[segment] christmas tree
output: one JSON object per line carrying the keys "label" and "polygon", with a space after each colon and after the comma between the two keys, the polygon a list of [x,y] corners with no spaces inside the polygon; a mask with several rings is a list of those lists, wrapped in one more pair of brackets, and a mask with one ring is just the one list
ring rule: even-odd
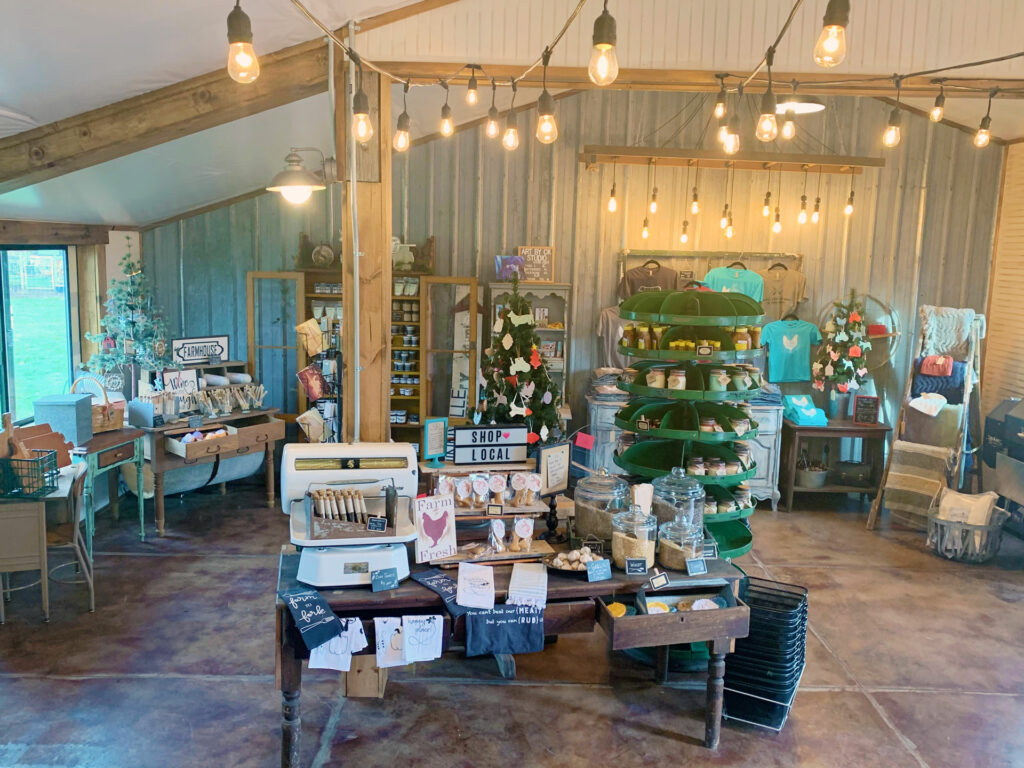
{"label": "christmas tree", "polygon": [[143,271],[141,260],[134,261],[129,250],[119,263],[125,278],[111,280],[106,303],[106,313],[101,321],[102,333],[86,334],[89,340],[99,345],[99,350],[92,355],[87,363],[93,373],[105,374],[123,366],[137,366],[146,370],[160,371],[169,367],[175,367],[168,348],[166,328],[160,314],[154,310],[150,284]]}
{"label": "christmas tree", "polygon": [[845,302],[833,302],[834,308],[832,317],[825,325],[825,343],[820,347],[817,359],[812,365],[813,388],[824,392],[826,382],[832,383],[839,392],[844,394],[859,389],[869,375],[865,363],[865,353],[871,349],[871,342],[867,339],[863,315],[864,311],[863,302],[857,299],[855,291],[851,290],[849,300]]}
{"label": "christmas tree", "polygon": [[518,292],[518,277],[514,275],[512,294],[506,307],[502,309],[492,328],[494,334],[491,345],[485,352],[482,369],[486,381],[484,395],[477,408],[479,422],[494,424],[523,423],[530,429],[528,440],[531,444],[553,442],[562,436],[558,414],[561,398],[559,387],[551,380],[544,360],[537,347],[541,341],[533,329],[534,319],[530,303]]}

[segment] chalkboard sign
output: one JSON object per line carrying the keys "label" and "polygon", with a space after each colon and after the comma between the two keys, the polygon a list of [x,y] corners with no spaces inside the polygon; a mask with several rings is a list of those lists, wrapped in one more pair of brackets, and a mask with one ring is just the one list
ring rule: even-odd
{"label": "chalkboard sign", "polygon": [[366,528],[368,531],[381,532],[386,532],[387,528],[387,517],[369,517],[366,524]]}
{"label": "chalkboard sign", "polygon": [[625,560],[625,570],[627,575],[646,575],[648,569],[646,558],[627,558]]}
{"label": "chalkboard sign", "polygon": [[520,246],[517,252],[523,261],[520,269],[522,281],[534,283],[554,283],[554,273],[553,258],[554,248],[550,246]]}
{"label": "chalkboard sign", "polygon": [[396,568],[385,568],[387,569],[376,570],[371,572],[371,583],[373,592],[384,591],[397,588],[399,585],[399,581]]}
{"label": "chalkboard sign", "polygon": [[611,567],[611,563],[609,559],[596,560],[592,560],[586,563],[588,582],[607,580],[612,578]]}
{"label": "chalkboard sign", "polygon": [[670,584],[670,577],[666,574],[660,572],[650,578],[649,584],[650,588],[655,591],[664,588]]}
{"label": "chalkboard sign", "polygon": [[188,427],[191,429],[195,429],[203,426],[203,416],[199,415],[194,416],[189,416],[188,421]]}
{"label": "chalkboard sign", "polygon": [[854,399],[854,408],[853,423],[860,425],[873,425],[879,423],[880,405],[880,400],[877,396],[856,395]]}
{"label": "chalkboard sign", "polygon": [[686,559],[686,571],[689,576],[707,574],[707,565],[703,558]]}
{"label": "chalkboard sign", "polygon": [[341,634],[341,625],[326,601],[317,590],[298,588],[278,593],[289,609],[306,647],[310,650]]}

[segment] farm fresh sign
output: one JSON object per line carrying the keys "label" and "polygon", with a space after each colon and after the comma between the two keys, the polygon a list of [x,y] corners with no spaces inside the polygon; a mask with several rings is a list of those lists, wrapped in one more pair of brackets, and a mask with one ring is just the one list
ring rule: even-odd
{"label": "farm fresh sign", "polygon": [[528,428],[522,425],[493,425],[485,427],[461,427],[455,429],[455,446],[454,463],[459,465],[470,464],[487,464],[520,463],[526,460]]}
{"label": "farm fresh sign", "polygon": [[183,365],[202,363],[207,363],[212,355],[219,355],[222,361],[228,358],[228,335],[221,336],[186,338],[172,340],[172,357],[176,364]]}

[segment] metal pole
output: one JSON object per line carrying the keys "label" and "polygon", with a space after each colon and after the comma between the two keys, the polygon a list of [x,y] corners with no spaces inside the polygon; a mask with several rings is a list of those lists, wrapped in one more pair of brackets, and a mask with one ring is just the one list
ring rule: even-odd
{"label": "metal pole", "polygon": [[[328,89],[331,132],[331,150],[330,155],[337,168],[337,141],[335,125],[336,119],[336,90],[334,78],[335,66],[335,44],[332,38],[328,37]],[[335,241],[335,185],[337,181],[335,173],[334,178],[327,181],[328,203],[327,223],[328,235],[327,242],[333,250]],[[341,427],[343,416],[343,409],[340,383],[344,372],[340,369],[336,369],[335,376],[336,408],[332,433],[334,442],[341,442]],[[327,175],[327,163],[324,163],[325,178]],[[338,243],[341,240],[339,232]]]}
{"label": "metal pole", "polygon": [[[353,442],[360,442],[360,379],[362,370],[360,352],[360,309],[359,250],[356,156],[356,143],[351,131],[347,131],[349,188],[352,238],[353,312],[353,339],[354,371],[353,396],[354,410],[353,417]],[[356,88],[355,66],[349,58],[348,77],[350,94],[346,101],[346,114],[349,127],[353,122],[353,100]],[[350,46],[354,44],[355,26],[351,19],[348,24],[348,42]]]}

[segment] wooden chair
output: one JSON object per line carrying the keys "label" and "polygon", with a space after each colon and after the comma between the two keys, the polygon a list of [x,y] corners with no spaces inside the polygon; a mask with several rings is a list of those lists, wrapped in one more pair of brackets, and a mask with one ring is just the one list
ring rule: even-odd
{"label": "wooden chair", "polygon": [[[75,559],[53,567],[49,572],[51,581],[66,584],[87,584],[89,592],[90,612],[95,612],[93,563],[88,554],[82,527],[85,523],[84,506],[84,487],[87,473],[83,471],[73,482],[69,503],[71,515],[69,524],[59,526],[47,532],[47,546],[55,548],[70,547],[75,555]],[[59,578],[55,574],[62,569],[77,564],[81,578]]]}

